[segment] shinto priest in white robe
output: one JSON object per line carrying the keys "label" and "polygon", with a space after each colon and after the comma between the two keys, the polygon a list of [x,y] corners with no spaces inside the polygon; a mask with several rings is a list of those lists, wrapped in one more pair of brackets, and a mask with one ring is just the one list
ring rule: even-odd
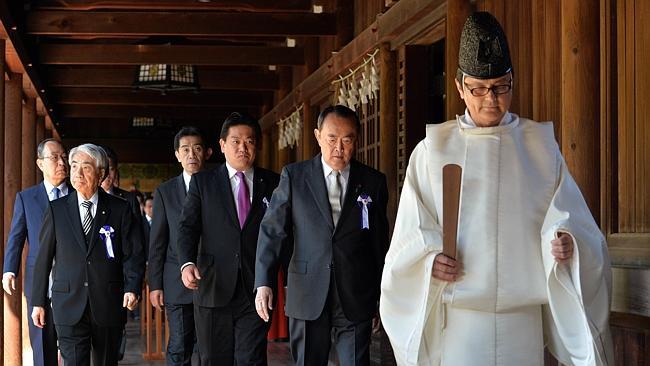
{"label": "shinto priest in white robe", "polygon": [[[386,258],[381,287],[380,315],[394,350],[398,365],[543,365],[543,349],[545,345],[559,361],[568,365],[613,365],[613,354],[608,322],[610,305],[611,273],[606,243],[564,161],[554,137],[552,123],[538,123],[507,112],[499,126],[476,128],[467,113],[454,120],[438,125],[427,125],[426,138],[418,144],[411,155],[401,196],[391,245]],[[442,251],[442,167],[450,162],[463,168],[457,242],[457,258],[462,265],[463,273],[459,280],[451,284],[431,277],[434,257]],[[574,253],[570,263],[558,264],[551,253],[551,242],[560,232],[570,233],[574,242]]]}

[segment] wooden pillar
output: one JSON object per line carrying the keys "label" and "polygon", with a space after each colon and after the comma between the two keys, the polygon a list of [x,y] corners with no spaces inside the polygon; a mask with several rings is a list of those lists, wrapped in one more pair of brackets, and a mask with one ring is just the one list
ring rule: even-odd
{"label": "wooden pillar", "polygon": [[261,159],[259,159],[260,165],[262,167],[273,171],[273,167],[271,163],[271,155],[273,151],[273,144],[271,138],[271,134],[270,130],[265,130],[262,135],[263,140],[262,141],[261,155]]}
{"label": "wooden pillar", "polygon": [[454,119],[456,115],[464,113],[465,105],[457,91],[455,83],[455,79],[458,67],[458,58],[460,38],[461,32],[466,19],[472,12],[472,6],[469,0],[448,0],[447,5],[446,32],[445,47],[445,67],[446,79],[445,83],[446,97],[446,109],[445,114],[448,120]]}
{"label": "wooden pillar", "polygon": [[[35,145],[36,146],[45,139],[45,116],[37,116],[36,122]],[[42,172],[37,167],[35,170],[35,181],[40,182],[43,178]]]}
{"label": "wooden pillar", "polygon": [[354,17],[355,13],[354,5],[355,1],[349,0],[336,0],[336,20],[337,32],[335,46],[335,50],[340,50],[354,38],[355,22]]}
{"label": "wooden pillar", "polygon": [[591,3],[578,0],[563,0],[561,4],[561,33],[562,37],[561,50],[562,71],[561,92],[561,117],[562,151],[569,169],[581,190],[597,222],[599,222],[600,210],[599,204],[600,192],[600,146],[600,85],[599,78],[600,72],[599,7]]}
{"label": "wooden pillar", "polygon": [[307,160],[313,158],[319,150],[314,134],[314,131],[317,127],[316,121],[318,112],[311,107],[309,101],[303,103],[303,114],[302,147],[302,160]]}
{"label": "wooden pillar", "polygon": [[[561,63],[556,61],[561,59],[560,50],[556,45],[561,44],[561,31],[557,24],[560,17],[560,0],[532,0],[532,44],[537,46],[532,47],[532,64],[533,68],[532,93],[532,118],[537,121],[553,121],[557,141],[561,143],[561,99],[557,89],[561,83]],[[519,92],[519,86],[516,82],[516,91]]]}
{"label": "wooden pillar", "polygon": [[[0,76],[0,142],[4,143],[5,113],[5,78]],[[4,364],[4,355],[5,351],[4,344],[4,327],[5,321],[3,315],[0,319],[0,364]],[[5,52],[5,40],[0,38],[0,75],[4,76],[6,71]],[[4,148],[0,148],[0,176],[4,176]],[[0,185],[0,210],[4,210],[4,183]],[[4,216],[0,221],[0,238],[4,238]],[[0,244],[0,260],[4,263],[4,242]],[[0,308],[4,309],[4,290],[3,292],[3,296],[0,296]]]}
{"label": "wooden pillar", "polygon": [[[6,96],[5,101],[4,155],[4,225],[6,229],[3,236],[5,245],[7,241],[8,233],[11,222],[15,197],[21,186],[21,151],[22,89],[22,74],[10,74],[10,79],[4,83]],[[3,352],[5,365],[22,365],[22,359],[21,302],[22,286],[22,273],[18,273],[16,280],[16,293],[10,297],[4,293],[4,329]]]}
{"label": "wooden pillar", "polygon": [[395,52],[391,51],[389,43],[382,43],[380,46],[379,58],[380,76],[379,105],[380,103],[380,161],[379,168],[387,177],[389,197],[388,210],[389,222],[393,223],[396,212],[396,205],[398,192],[397,171],[397,72],[397,64]]}
{"label": "wooden pillar", "polygon": [[21,172],[22,190],[35,184],[36,158],[36,106],[35,99],[30,98],[25,101],[22,110],[22,163]]}

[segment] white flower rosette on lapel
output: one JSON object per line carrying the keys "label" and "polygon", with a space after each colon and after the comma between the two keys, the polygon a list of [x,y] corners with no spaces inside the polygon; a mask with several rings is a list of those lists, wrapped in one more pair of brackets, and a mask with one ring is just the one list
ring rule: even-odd
{"label": "white flower rosette on lapel", "polygon": [[99,231],[101,237],[104,242],[105,245],[108,258],[113,259],[115,258],[113,246],[112,239],[114,236],[115,231],[111,226],[107,225],[106,225],[102,227],[101,227]]}
{"label": "white flower rosette on lapel", "polygon": [[270,202],[268,198],[267,197],[263,197],[262,202],[263,203],[265,208],[268,209],[270,204]]}
{"label": "white flower rosette on lapel", "polygon": [[366,194],[360,194],[357,199],[357,203],[361,209],[361,229],[369,229],[369,215],[368,208],[372,202],[372,200],[370,196]]}

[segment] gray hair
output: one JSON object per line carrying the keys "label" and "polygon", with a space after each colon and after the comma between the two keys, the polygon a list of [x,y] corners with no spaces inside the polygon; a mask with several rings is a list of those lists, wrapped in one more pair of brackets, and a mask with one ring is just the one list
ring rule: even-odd
{"label": "gray hair", "polygon": [[84,153],[88,155],[95,161],[95,165],[98,170],[104,169],[104,175],[108,170],[108,161],[106,153],[102,147],[89,143],[87,143],[78,146],[71,149],[69,155],[69,163],[71,166],[75,155],[80,152]]}
{"label": "gray hair", "polygon": [[37,147],[37,158],[40,159],[44,159],[44,149],[47,143],[51,142],[55,143],[59,145],[65,150],[65,146],[62,143],[62,142],[57,139],[53,138],[49,138],[40,142]]}

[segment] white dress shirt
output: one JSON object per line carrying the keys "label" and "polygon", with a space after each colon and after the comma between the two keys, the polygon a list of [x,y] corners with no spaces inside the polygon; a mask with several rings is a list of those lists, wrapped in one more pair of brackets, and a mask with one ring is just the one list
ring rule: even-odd
{"label": "white dress shirt", "polygon": [[[82,206],[82,203],[87,200],[77,191],[78,201],[78,205],[80,217],[80,222],[83,223],[85,215],[86,215],[86,208]],[[97,209],[98,199],[98,194],[99,193],[95,192],[89,201],[90,201],[94,204],[91,207],[91,213],[93,218],[95,218]]]}
{"label": "white dress shirt", "polygon": [[46,192],[48,196],[49,201],[56,199],[54,192],[53,193],[54,188],[58,188],[59,190],[59,198],[67,195],[69,191],[67,185],[65,181],[58,186],[56,187],[49,182],[45,180],[43,181],[45,188]]}
{"label": "white dress shirt", "polygon": [[[235,174],[239,171],[236,170],[226,162],[226,165],[228,172],[229,179],[234,200],[236,206],[237,212],[239,212],[238,201],[238,193],[240,181],[239,177]],[[251,166],[251,168],[243,172],[245,177],[246,181],[248,187],[249,199],[252,203],[253,185],[253,180],[254,170]]]}
{"label": "white dress shirt", "polygon": [[[350,163],[344,169],[340,171],[340,180],[342,192],[341,193],[344,200],[347,188],[347,184],[349,180],[350,170]],[[321,155],[321,159],[326,187],[329,193],[332,182],[328,177],[334,169],[329,166]]]}
{"label": "white dress shirt", "polygon": [[186,193],[189,191],[189,187],[191,179],[191,175],[189,174],[185,171],[184,170],[182,174],[185,186],[185,191]]}

